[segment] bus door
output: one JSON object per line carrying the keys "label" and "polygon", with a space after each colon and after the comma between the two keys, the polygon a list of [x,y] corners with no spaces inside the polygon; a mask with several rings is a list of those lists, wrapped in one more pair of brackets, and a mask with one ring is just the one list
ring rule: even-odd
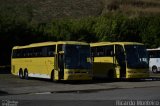
{"label": "bus door", "polygon": [[120,78],[125,78],[126,76],[126,65],[125,56],[124,47],[123,49],[122,45],[115,45],[115,57],[114,61],[118,62],[114,65],[116,65],[115,69],[116,67],[120,72]]}
{"label": "bus door", "polygon": [[63,48],[63,45],[58,45],[58,49],[57,47],[58,53],[58,66],[59,76],[58,74],[59,80],[61,79],[64,79],[64,52],[62,48]]}
{"label": "bus door", "polygon": [[62,52],[61,51],[58,55],[58,60],[59,74],[59,79],[64,79],[64,53]]}
{"label": "bus door", "polygon": [[55,54],[54,65],[54,80],[59,80],[59,74],[58,61],[58,56],[59,58],[58,53]]}
{"label": "bus door", "polygon": [[62,51],[62,45],[58,45],[57,47],[57,51],[55,55],[54,68],[54,76],[55,80],[60,80],[64,78],[64,51]]}

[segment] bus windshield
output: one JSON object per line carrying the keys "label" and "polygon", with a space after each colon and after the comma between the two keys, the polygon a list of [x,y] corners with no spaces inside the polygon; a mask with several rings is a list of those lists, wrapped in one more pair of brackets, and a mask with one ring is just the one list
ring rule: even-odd
{"label": "bus windshield", "polygon": [[149,61],[148,54],[144,46],[142,45],[125,45],[126,54],[126,58],[127,64],[129,68],[148,68],[149,66]]}
{"label": "bus windshield", "polygon": [[91,60],[89,59],[90,57],[90,46],[88,45],[65,45],[65,52],[64,50],[65,56],[65,67],[71,69],[90,69],[91,67],[91,62],[87,60]]}

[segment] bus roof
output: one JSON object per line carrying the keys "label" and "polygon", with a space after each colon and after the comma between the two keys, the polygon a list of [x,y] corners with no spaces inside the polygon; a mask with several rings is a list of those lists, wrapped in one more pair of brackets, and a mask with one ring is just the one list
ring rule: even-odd
{"label": "bus roof", "polygon": [[48,42],[34,43],[28,45],[22,46],[14,46],[13,49],[19,49],[26,48],[37,47],[46,46],[60,44],[65,44],[78,45],[89,45],[89,44],[85,42],[71,41],[60,41],[56,42],[50,41]]}
{"label": "bus roof", "polygon": [[147,51],[153,51],[160,50],[160,47],[157,48],[147,49]]}
{"label": "bus roof", "polygon": [[97,46],[110,45],[116,44],[125,45],[144,45],[142,43],[134,42],[99,42],[95,43],[90,43],[91,46]]}

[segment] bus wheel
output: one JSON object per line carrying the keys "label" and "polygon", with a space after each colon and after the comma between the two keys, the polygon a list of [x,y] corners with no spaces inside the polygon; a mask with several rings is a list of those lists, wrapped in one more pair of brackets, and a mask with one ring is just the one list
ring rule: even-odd
{"label": "bus wheel", "polygon": [[152,67],[152,72],[155,73],[157,73],[157,67],[155,66]]}
{"label": "bus wheel", "polygon": [[21,68],[19,71],[19,78],[22,79],[24,78],[23,74],[23,70]]}
{"label": "bus wheel", "polygon": [[51,75],[51,80],[52,82],[55,81],[54,74],[54,70],[52,70]]}
{"label": "bus wheel", "polygon": [[25,69],[24,74],[24,78],[28,80],[28,73],[27,69]]}

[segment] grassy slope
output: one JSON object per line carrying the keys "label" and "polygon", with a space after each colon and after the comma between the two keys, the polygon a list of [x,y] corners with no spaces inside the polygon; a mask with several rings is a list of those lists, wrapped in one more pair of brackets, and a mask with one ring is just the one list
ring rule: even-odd
{"label": "grassy slope", "polygon": [[159,14],[160,12],[160,1],[158,0],[104,0],[105,8],[104,6],[103,13],[105,13],[109,11],[117,12],[121,12],[126,14],[130,16],[137,16],[151,14]]}
{"label": "grassy slope", "polygon": [[76,18],[90,16],[96,16],[100,14],[101,14],[102,9],[102,5],[100,1],[99,3],[99,0],[1,0],[0,3],[0,13],[3,13],[3,11],[7,11],[6,13],[14,14],[15,13],[19,16],[28,17],[32,17],[33,20],[43,21],[47,21],[52,19],[53,18],[69,18],[71,17]]}
{"label": "grassy slope", "polygon": [[159,14],[160,12],[160,1],[158,0],[1,0],[0,3],[0,14],[5,14],[6,16],[19,17],[25,18],[29,19],[33,21],[37,20],[40,22],[53,20],[51,19],[55,18],[79,18],[89,16],[96,16],[110,12],[121,12],[126,14],[130,16],[136,16],[148,14]]}

